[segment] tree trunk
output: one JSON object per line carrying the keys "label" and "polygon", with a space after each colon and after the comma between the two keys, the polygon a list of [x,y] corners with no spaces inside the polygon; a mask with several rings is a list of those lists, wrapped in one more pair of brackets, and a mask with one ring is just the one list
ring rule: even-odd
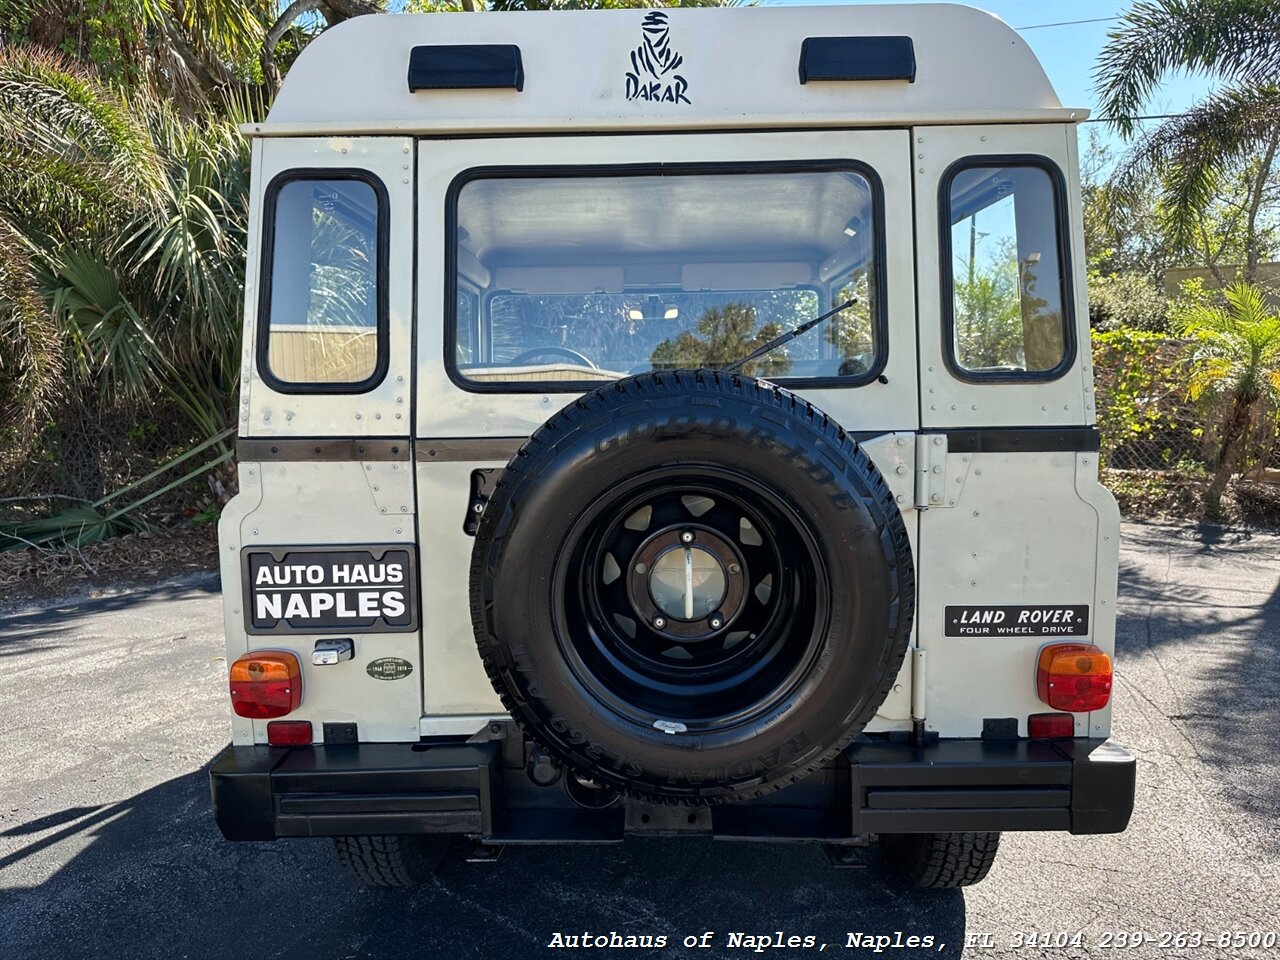
{"label": "tree trunk", "polygon": [[1233,399],[1229,416],[1222,425],[1221,444],[1218,455],[1215,474],[1205,496],[1205,519],[1219,519],[1222,513],[1221,499],[1243,453],[1253,407],[1253,403],[1238,394]]}
{"label": "tree trunk", "polygon": [[356,16],[383,13],[381,9],[367,0],[294,0],[284,10],[266,33],[260,56],[264,77],[264,83],[271,92],[278,92],[282,77],[274,57],[275,48],[294,22],[306,12],[320,12],[330,26]]}
{"label": "tree trunk", "polygon": [[1261,254],[1261,244],[1257,226],[1257,220],[1272,165],[1275,160],[1280,132],[1276,132],[1270,138],[1256,178],[1251,191],[1252,195],[1247,215],[1245,245],[1246,262],[1243,269],[1243,279],[1251,284],[1256,282],[1258,266]]}

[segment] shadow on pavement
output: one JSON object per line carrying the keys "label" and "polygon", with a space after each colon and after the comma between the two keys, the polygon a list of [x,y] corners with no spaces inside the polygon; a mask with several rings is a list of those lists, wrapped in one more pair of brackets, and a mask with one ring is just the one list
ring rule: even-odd
{"label": "shadow on pavement", "polygon": [[[933,936],[930,950],[890,950],[895,957],[960,957],[965,929],[965,902],[960,891],[922,892],[903,888],[890,879],[873,857],[868,869],[838,870],[813,846],[715,843],[709,840],[632,840],[620,846],[509,847],[496,863],[467,863],[459,850],[446,857],[434,883],[408,891],[361,889],[345,878],[326,840],[294,840],[271,844],[229,844],[218,835],[209,811],[207,772],[200,769],[117,804],[76,808],[0,835],[0,840],[31,839],[0,859],[0,938],[9,957],[64,959],[128,954],[129,958],[220,957],[338,958],[343,957],[545,958],[553,934],[666,935],[667,949],[622,954],[669,957],[798,957],[810,951],[725,949],[729,933],[814,936],[842,954],[849,932]],[[59,858],[42,852],[63,842],[83,849],[49,875],[41,865]],[[714,930],[711,949],[685,949],[682,939]],[[590,956],[617,955],[619,951],[590,950]]]}
{"label": "shadow on pavement", "polygon": [[1280,837],[1272,825],[1280,814],[1280,784],[1270,767],[1280,748],[1280,679],[1280,538],[1217,527],[1186,528],[1134,525],[1126,528],[1125,541],[1149,558],[1164,554],[1164,564],[1157,569],[1122,558],[1117,633],[1118,674],[1123,682],[1125,658],[1152,656],[1165,682],[1151,689],[1150,705],[1160,710],[1187,740],[1187,753],[1215,768],[1221,796],[1247,816],[1261,818],[1272,826],[1255,832],[1272,857],[1280,856]]}
{"label": "shadow on pavement", "polygon": [[99,597],[81,596],[19,608],[14,611],[0,611],[0,658],[56,649],[63,645],[58,642],[60,637],[71,633],[83,622],[105,614],[129,610],[138,605],[219,593],[220,587],[218,577],[213,573],[202,573],[139,589]]}

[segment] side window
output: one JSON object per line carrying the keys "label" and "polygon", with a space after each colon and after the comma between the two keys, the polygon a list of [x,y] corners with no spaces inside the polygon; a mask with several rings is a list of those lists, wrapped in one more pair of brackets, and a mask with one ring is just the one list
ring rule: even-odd
{"label": "side window", "polygon": [[1060,173],[1047,164],[980,159],[961,162],[949,172],[942,186],[944,216],[943,308],[948,310],[948,348],[955,371],[965,379],[1042,380],[1059,376],[1074,356],[1068,279],[1065,266]]}
{"label": "side window", "polygon": [[358,392],[373,387],[381,379],[387,363],[385,291],[386,202],[381,184],[365,173],[287,173],[269,185],[265,208],[263,300],[259,320],[259,370],[270,386],[284,392]]}

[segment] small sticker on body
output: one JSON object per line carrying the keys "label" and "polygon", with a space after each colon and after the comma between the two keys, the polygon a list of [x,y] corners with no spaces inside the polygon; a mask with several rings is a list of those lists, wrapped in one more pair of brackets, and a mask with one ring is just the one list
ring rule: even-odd
{"label": "small sticker on body", "polygon": [[373,679],[392,681],[407,678],[413,671],[413,666],[409,661],[395,657],[384,657],[371,661],[366,667],[366,671]]}
{"label": "small sticker on body", "polygon": [[1074,637],[1087,636],[1089,632],[1089,605],[949,605],[945,607],[944,637]]}

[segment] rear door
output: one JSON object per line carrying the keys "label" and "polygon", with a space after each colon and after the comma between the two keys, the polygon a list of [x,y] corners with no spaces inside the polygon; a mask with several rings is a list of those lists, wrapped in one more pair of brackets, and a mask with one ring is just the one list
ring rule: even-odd
{"label": "rear door", "polygon": [[[476,654],[468,605],[471,538],[465,528],[494,477],[530,433],[585,390],[661,365],[715,365],[749,350],[774,334],[851,299],[858,301],[751,371],[788,385],[860,435],[908,512],[913,506],[914,433],[919,427],[909,139],[906,131],[882,131],[428,140],[418,143],[418,259],[417,398],[414,426],[423,609],[423,733],[472,733],[486,717],[503,712]],[[881,711],[885,726],[907,727],[911,686],[905,676]]]}

